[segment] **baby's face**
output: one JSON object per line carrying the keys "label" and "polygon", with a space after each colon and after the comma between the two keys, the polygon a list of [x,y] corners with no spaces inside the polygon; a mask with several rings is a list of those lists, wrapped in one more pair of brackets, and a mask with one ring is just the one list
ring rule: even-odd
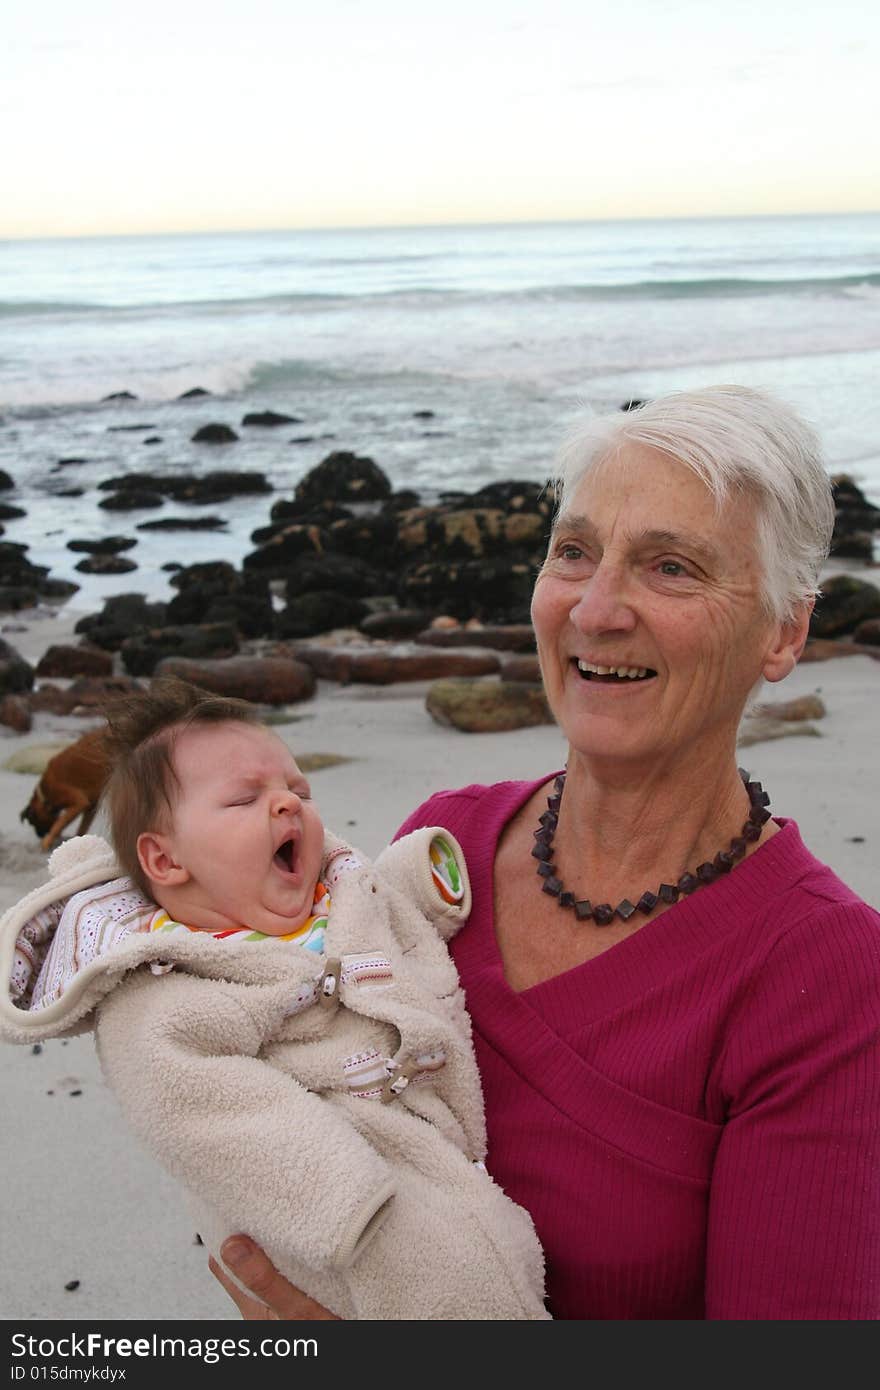
{"label": "baby's face", "polygon": [[323,826],[306,780],[285,744],[276,735],[257,725],[234,723],[193,725],[177,737],[172,758],[179,785],[174,794],[172,826],[165,836],[175,860],[188,871],[181,889],[190,925],[221,929],[240,925],[276,937],[293,931],[310,916],[323,853]]}

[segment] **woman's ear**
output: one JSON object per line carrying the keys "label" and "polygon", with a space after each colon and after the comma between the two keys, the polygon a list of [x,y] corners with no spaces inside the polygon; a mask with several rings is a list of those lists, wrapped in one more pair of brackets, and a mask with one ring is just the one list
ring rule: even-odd
{"label": "woman's ear", "polygon": [[178,886],[186,882],[190,876],[189,871],[176,860],[169,837],[157,832],[144,832],[138,838],[136,847],[141,868],[150,882],[162,887]]}
{"label": "woman's ear", "polygon": [[765,655],[765,659],[762,674],[765,680],[771,683],[781,681],[791,673],[801,656],[808,636],[810,619],[814,605],[814,599],[810,598],[799,605],[792,617],[784,621],[777,626],[772,645]]}

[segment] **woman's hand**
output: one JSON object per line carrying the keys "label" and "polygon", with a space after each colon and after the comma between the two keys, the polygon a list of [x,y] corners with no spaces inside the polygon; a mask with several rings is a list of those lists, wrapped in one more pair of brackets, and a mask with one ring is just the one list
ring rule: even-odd
{"label": "woman's hand", "polygon": [[250,1291],[253,1297],[249,1297],[229,1278],[224,1270],[213,1258],[209,1258],[209,1268],[237,1306],[244,1320],[337,1320],[336,1315],[297,1289],[278,1272],[260,1247],[245,1235],[234,1235],[225,1240],[220,1252],[224,1262]]}

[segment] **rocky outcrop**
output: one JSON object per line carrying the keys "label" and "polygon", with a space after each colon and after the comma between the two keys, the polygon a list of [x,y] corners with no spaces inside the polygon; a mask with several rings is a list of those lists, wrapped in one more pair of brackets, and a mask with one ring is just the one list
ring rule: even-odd
{"label": "rocky outcrop", "polygon": [[87,615],[78,621],[74,629],[77,634],[86,635],[92,643],[108,651],[118,651],[125,639],[148,627],[160,627],[165,623],[166,607],[165,603],[150,603],[140,593],[118,594],[106,600],[100,613]]}
{"label": "rocky outcrop", "polygon": [[842,473],[832,479],[835,508],[835,521],[830,553],[835,557],[860,559],[869,562],[873,559],[874,535],[880,527],[880,509],[869,502],[851,477]]}
{"label": "rocky outcrop", "polygon": [[115,555],[133,548],[137,543],[137,539],[121,536],[110,536],[93,540],[79,539],[68,541],[66,548],[75,553],[82,553],[100,555]]}
{"label": "rocky outcrop", "polygon": [[490,626],[474,623],[469,623],[452,629],[429,628],[421,632],[416,639],[420,644],[442,647],[479,646],[496,650],[521,653],[535,651],[535,633],[530,623],[504,626]]}
{"label": "rocky outcrop", "polygon": [[312,505],[330,497],[338,502],[358,502],[381,501],[390,496],[392,490],[390,481],[385,473],[372,459],[345,451],[334,451],[303,477],[296,488],[295,498],[302,505]]}
{"label": "rocky outcrop", "polygon": [[104,554],[89,556],[78,562],[75,567],[77,571],[90,574],[103,575],[116,575],[131,572],[139,568],[136,562],[119,555],[111,555]]}
{"label": "rocky outcrop", "polygon": [[158,493],[131,487],[116,493],[112,493],[97,504],[104,510],[113,511],[128,511],[152,509],[165,505],[163,497]]}
{"label": "rocky outcrop", "polygon": [[32,710],[28,697],[21,694],[5,694],[0,699],[0,725],[7,727],[18,733],[28,732],[32,726]]}
{"label": "rocky outcrop", "polygon": [[30,664],[19,654],[17,650],[4,640],[0,638],[0,695],[13,694],[30,690],[34,682],[34,671]]}
{"label": "rocky outcrop", "polygon": [[190,660],[172,657],[164,659],[158,666],[157,674],[171,674],[216,694],[243,699],[257,704],[282,705],[298,702],[311,696],[315,689],[315,675],[310,667],[294,659],[279,657],[252,657],[242,656],[224,660]]}
{"label": "rocky outcrop", "polygon": [[396,608],[372,613],[360,623],[360,631],[369,638],[399,640],[410,638],[422,633],[428,628],[433,616],[430,612],[419,609],[407,609]]}
{"label": "rocky outcrop", "polygon": [[191,436],[192,442],[197,442],[213,444],[224,444],[237,441],[239,437],[232,428],[222,423],[210,423],[201,427]]}
{"label": "rocky outcrop", "polygon": [[34,606],[42,599],[65,599],[75,592],[79,586],[67,581],[50,579],[47,567],[33,565],[27,558],[28,547],[23,544],[0,540],[0,611],[15,611]]}
{"label": "rocky outcrop", "polygon": [[40,677],[71,679],[80,676],[105,676],[113,673],[113,658],[110,653],[100,648],[86,645],[74,646],[58,644],[49,646],[40,659],[36,668],[36,675]]}
{"label": "rocky outcrop", "polygon": [[426,710],[436,722],[467,732],[500,732],[554,722],[542,689],[532,684],[505,680],[446,680],[435,681],[426,695]]}
{"label": "rocky outcrop", "polygon": [[360,683],[378,685],[409,681],[432,680],[446,676],[484,675],[496,672],[500,665],[497,653],[467,649],[449,651],[433,650],[412,643],[378,644],[367,646],[297,642],[292,644],[292,650],[297,658],[311,666],[317,676],[343,683]]}
{"label": "rocky outcrop", "polygon": [[367,607],[360,599],[341,592],[316,590],[291,598],[283,611],[275,616],[275,631],[280,638],[307,638],[338,627],[357,626],[367,614]]}
{"label": "rocky outcrop", "polygon": [[821,595],[817,600],[811,619],[809,631],[811,636],[823,638],[852,633],[862,620],[880,616],[880,590],[875,585],[848,575],[837,575],[823,582]]}
{"label": "rocky outcrop", "polygon": [[273,428],[290,423],[297,424],[303,423],[301,417],[279,413],[271,410],[259,412],[248,412],[243,417],[241,423],[243,427],[254,426],[268,428]]}
{"label": "rocky outcrop", "polygon": [[151,676],[160,662],[168,656],[179,656],[199,660],[234,656],[238,652],[240,643],[236,630],[231,623],[215,623],[202,625],[167,626],[144,629],[122,641],[120,651],[124,667],[131,676]]}
{"label": "rocky outcrop", "polygon": [[224,623],[234,625],[241,637],[254,638],[273,635],[275,616],[267,580],[261,575],[243,575],[227,562],[219,561],[188,566],[177,571],[169,582],[179,592],[167,603],[166,622],[175,625],[210,624]]}

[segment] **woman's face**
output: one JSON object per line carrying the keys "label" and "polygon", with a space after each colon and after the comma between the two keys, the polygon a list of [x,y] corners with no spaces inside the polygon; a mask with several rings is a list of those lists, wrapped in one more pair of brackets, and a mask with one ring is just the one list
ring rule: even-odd
{"label": "woman's face", "polygon": [[807,616],[796,632],[768,619],[761,606],[762,579],[757,554],[754,503],[744,495],[730,496],[720,512],[704,483],[686,467],[653,449],[629,445],[586,478],[571,496],[555,527],[548,555],[535,587],[531,612],[550,707],[573,749],[591,757],[614,760],[661,759],[732,742],[748,694],[760,677],[778,681],[793,668]]}

